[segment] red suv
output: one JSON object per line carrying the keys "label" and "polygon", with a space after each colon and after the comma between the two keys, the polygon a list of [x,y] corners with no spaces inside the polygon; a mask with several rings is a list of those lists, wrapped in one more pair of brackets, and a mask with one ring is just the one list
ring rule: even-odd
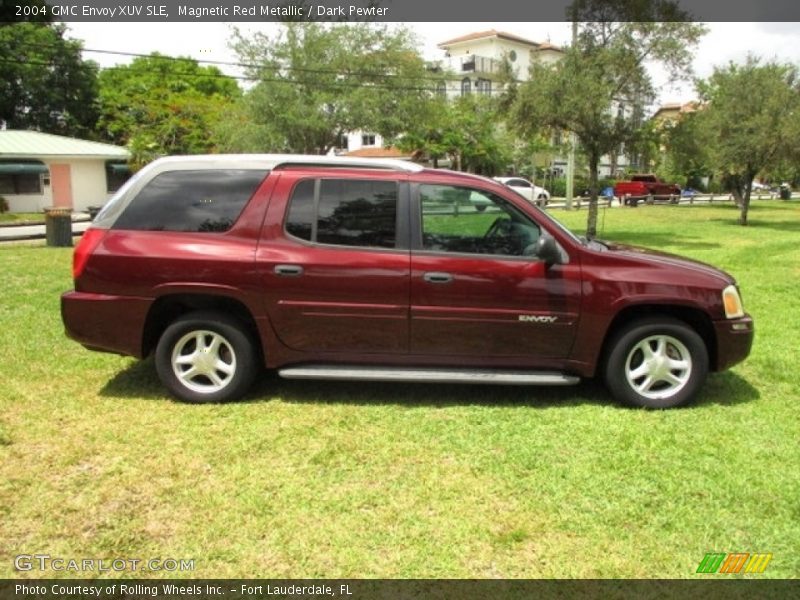
{"label": "red suv", "polygon": [[616,399],[635,405],[662,409],[684,404],[697,394],[708,371],[725,369],[747,357],[753,338],[753,321],[744,312],[734,279],[713,267],[673,256],[578,237],[502,184],[478,176],[424,168],[408,162],[281,155],[164,157],[143,169],[105,206],[74,252],[74,290],[62,295],[62,316],[69,336],[91,349],[144,358],[154,352],[157,374],[175,397],[192,402],[224,401],[242,396],[264,365],[286,378],[564,385],[600,374]]}

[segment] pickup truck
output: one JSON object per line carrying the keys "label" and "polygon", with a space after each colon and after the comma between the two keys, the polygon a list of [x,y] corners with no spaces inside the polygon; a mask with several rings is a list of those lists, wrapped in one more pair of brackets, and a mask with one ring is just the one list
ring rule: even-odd
{"label": "pickup truck", "polygon": [[638,199],[648,197],[646,196],[661,197],[672,196],[679,197],[681,193],[680,187],[675,184],[670,184],[662,181],[656,176],[652,174],[639,174],[631,176],[630,180],[617,182],[614,188],[614,196],[623,199],[629,198]]}

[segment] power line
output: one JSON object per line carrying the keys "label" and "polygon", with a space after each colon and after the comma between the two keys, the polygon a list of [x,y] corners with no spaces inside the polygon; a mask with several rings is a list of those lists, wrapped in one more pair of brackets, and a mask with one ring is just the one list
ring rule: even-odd
{"label": "power line", "polygon": [[[281,78],[240,75],[229,75],[221,72],[217,73],[182,73],[181,76],[200,78],[232,79],[242,81],[287,84],[323,89],[353,89],[357,88],[390,90],[395,91],[438,92],[439,89],[419,86],[401,86],[371,82],[340,82],[332,83],[301,81]],[[187,57],[177,57],[159,54],[154,55],[106,50],[85,49],[85,51],[169,61],[244,67],[254,69],[281,70],[333,75],[342,77],[349,76],[374,77],[389,79],[415,79],[410,76],[404,76],[384,73],[380,74],[361,71],[345,72],[328,69],[315,69],[299,67],[272,67],[233,62],[200,60]],[[31,64],[41,66],[56,66],[51,62],[28,60],[18,60],[0,57],[0,63],[9,64]],[[453,82],[457,80],[442,77],[419,77],[419,79],[441,83]],[[115,65],[101,69],[111,71],[129,69],[128,65]],[[26,43],[21,46],[34,48],[55,47],[49,44],[34,44]],[[485,90],[476,93],[487,95],[502,93],[502,90],[495,89]],[[158,72],[154,68],[150,72]]]}
{"label": "power line", "polygon": [[[439,93],[437,88],[417,86],[403,86],[366,82],[349,82],[345,81],[335,82],[301,81],[289,79],[247,76],[228,75],[223,73],[182,73],[181,76],[202,79],[232,79],[246,81],[292,85],[313,88],[330,90],[353,89],[368,89],[394,91],[427,92]],[[11,59],[0,56],[0,64],[31,65],[53,67],[58,66],[51,62]],[[123,64],[104,68],[107,71],[124,70],[129,68]],[[475,93],[476,95],[501,93],[503,91],[493,89]],[[330,70],[330,74],[341,74]],[[159,72],[154,69],[149,70],[154,73]]]}
{"label": "power line", "polygon": [[[404,75],[395,73],[360,71],[339,71],[331,69],[300,67],[289,65],[270,65],[228,61],[198,59],[187,57],[179,57],[161,54],[151,54],[90,48],[81,48],[82,52],[133,57],[138,58],[147,58],[178,62],[190,62],[218,66],[225,66],[256,70],[276,70],[304,72],[315,74],[323,74],[346,75],[366,77],[377,77],[416,80],[443,81],[455,81],[445,76],[422,76]],[[47,48],[58,47],[54,44],[39,44],[27,42],[21,45],[33,48]],[[240,79],[255,80],[259,78],[236,77]]]}

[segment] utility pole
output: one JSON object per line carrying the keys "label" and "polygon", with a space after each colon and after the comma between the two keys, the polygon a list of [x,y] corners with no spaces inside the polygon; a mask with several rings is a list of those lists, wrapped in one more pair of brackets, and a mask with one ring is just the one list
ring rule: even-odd
{"label": "utility pole", "polygon": [[[575,152],[576,140],[575,132],[569,132],[569,147],[567,161],[566,184],[566,209],[571,211],[574,197]],[[578,24],[577,21],[577,10],[572,15],[572,46],[575,47],[577,39]]]}

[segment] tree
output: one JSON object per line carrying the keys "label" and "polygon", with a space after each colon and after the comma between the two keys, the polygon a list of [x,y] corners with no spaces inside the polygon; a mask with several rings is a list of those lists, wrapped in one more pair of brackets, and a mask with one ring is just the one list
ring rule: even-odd
{"label": "tree", "polygon": [[658,170],[665,180],[681,182],[684,187],[695,187],[700,179],[711,175],[709,151],[711,147],[711,143],[700,124],[701,118],[697,111],[682,113],[674,124],[667,125],[661,132],[662,142],[665,150],[662,165]]}
{"label": "tree", "polygon": [[230,108],[241,92],[235,80],[225,75],[215,67],[202,67],[194,59],[166,57],[155,53],[147,57],[136,58],[130,65],[113,67],[102,70],[99,77],[100,91],[100,117],[97,127],[103,137],[111,142],[129,146],[134,154],[134,163],[144,163],[159,155],[170,154],[196,154],[216,151],[217,145],[213,132],[216,123]]}
{"label": "tree", "polygon": [[571,9],[571,18],[579,23],[576,39],[554,66],[536,63],[532,65],[529,80],[510,92],[511,120],[525,135],[534,135],[544,128],[570,131],[577,137],[579,150],[585,154],[589,167],[590,197],[586,235],[590,238],[596,237],[598,184],[598,167],[602,155],[617,151],[622,144],[635,143],[643,121],[641,107],[653,99],[654,92],[646,63],[659,62],[673,79],[688,76],[691,62],[691,50],[705,30],[702,25],[689,22],[688,15],[676,8],[676,3],[667,1],[591,0],[576,0]]}
{"label": "tree", "polygon": [[400,148],[411,151],[420,150],[429,156],[436,167],[439,159],[449,158],[453,169],[493,175],[505,170],[513,160],[514,144],[506,130],[497,124],[501,121],[497,103],[493,99],[477,95],[461,96],[452,100],[437,95],[429,100],[406,131],[398,138],[397,143]]}
{"label": "tree", "polygon": [[230,150],[298,152],[326,154],[346,132],[365,130],[390,138],[408,128],[423,109],[433,87],[423,61],[415,49],[415,39],[407,29],[367,23],[335,24],[286,22],[276,37],[259,34],[248,40],[236,32],[235,47],[243,63],[249,64],[248,73],[257,83],[245,94],[239,107],[228,116],[219,128],[225,135],[225,147]]}
{"label": "tree", "polygon": [[698,114],[704,131],[711,163],[718,172],[731,183],[732,191],[740,206],[739,224],[746,226],[753,180],[762,170],[774,169],[783,163],[800,158],[800,82],[797,69],[793,66],[771,62],[764,64],[751,55],[742,66],[731,63],[725,67],[717,68],[708,79],[697,83],[698,90],[705,106]]}
{"label": "tree", "polygon": [[65,38],[65,26],[60,24],[20,22],[0,25],[0,123],[10,129],[32,129],[50,133],[90,138],[96,121],[97,65],[91,61],[84,61],[81,56],[82,43]]}

